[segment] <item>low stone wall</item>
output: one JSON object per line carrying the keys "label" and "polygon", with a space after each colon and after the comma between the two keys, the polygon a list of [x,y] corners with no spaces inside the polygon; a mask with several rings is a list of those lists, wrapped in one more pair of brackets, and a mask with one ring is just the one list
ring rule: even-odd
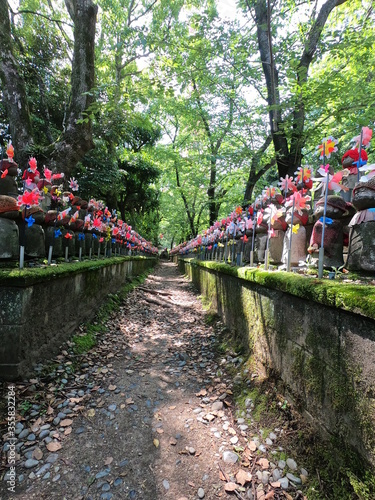
{"label": "low stone wall", "polygon": [[[340,290],[340,285],[286,273],[274,273],[240,270],[221,264],[179,259],[179,269],[191,278],[202,294],[210,303],[211,308],[218,313],[235,334],[244,347],[253,354],[255,361],[260,362],[266,372],[276,374],[284,383],[287,391],[299,408],[324,430],[341,438],[353,447],[367,460],[375,465],[375,323],[371,306],[375,305],[375,287],[358,287],[357,304],[350,305],[352,286]],[[318,298],[312,301],[299,297],[299,293]],[[256,280],[269,283],[265,286],[258,284]],[[349,308],[357,312],[348,312],[341,307]],[[337,304],[332,307],[323,303]],[[289,287],[292,293],[284,292]]]}
{"label": "low stone wall", "polygon": [[36,270],[18,271],[6,276],[0,277],[0,377],[9,380],[13,380],[24,375],[33,363],[52,356],[56,353],[58,348],[74,331],[78,325],[94,316],[107,294],[117,292],[125,283],[125,278],[141,274],[156,263],[156,258],[132,257],[123,257],[94,262],[90,261],[70,265],[70,269],[48,268],[45,274]]}

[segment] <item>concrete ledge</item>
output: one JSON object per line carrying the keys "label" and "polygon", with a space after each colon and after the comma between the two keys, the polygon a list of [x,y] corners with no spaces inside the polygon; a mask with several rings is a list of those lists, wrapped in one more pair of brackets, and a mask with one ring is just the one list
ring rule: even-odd
{"label": "concrete ledge", "polygon": [[39,270],[16,271],[0,277],[0,378],[14,380],[24,375],[34,362],[38,362],[44,358],[52,357],[57,351],[62,342],[69,338],[78,325],[94,316],[102,302],[109,293],[116,293],[125,283],[127,277],[139,275],[155,265],[156,258],[134,257],[123,257],[94,262],[89,262]]}
{"label": "concrete ledge", "polygon": [[[357,303],[355,304],[355,290],[351,290],[349,295],[354,312],[345,311],[345,292],[340,292],[337,284],[330,295],[330,284],[320,283],[288,273],[274,273],[260,272],[258,276],[248,268],[232,268],[224,264],[197,261],[190,259],[179,259],[178,264],[181,271],[189,276],[209,303],[212,310],[217,312],[258,364],[263,367],[265,373],[277,374],[284,383],[287,391],[301,410],[311,415],[321,429],[339,437],[354,448],[367,460],[375,465],[375,322],[372,315],[366,317],[362,302],[362,288],[373,288],[367,298],[367,305],[374,300],[373,287],[358,287]],[[343,307],[338,306],[333,297],[341,296]],[[289,286],[296,294],[284,291]],[[303,290],[304,296],[298,296],[297,290]],[[321,303],[311,298],[315,295],[320,298]],[[329,300],[328,305],[321,302]]]}

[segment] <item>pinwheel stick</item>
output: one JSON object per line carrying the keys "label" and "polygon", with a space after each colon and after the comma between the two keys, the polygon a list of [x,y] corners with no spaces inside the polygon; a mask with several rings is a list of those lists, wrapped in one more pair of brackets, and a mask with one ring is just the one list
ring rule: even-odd
{"label": "pinwheel stick", "polygon": [[270,215],[268,225],[267,243],[266,247],[265,256],[265,265],[264,269],[267,270],[268,270],[269,264],[269,245],[270,241],[271,223],[271,213]]}
{"label": "pinwheel stick", "polygon": [[290,233],[289,244],[287,262],[287,271],[290,272],[291,266],[291,252],[292,244],[293,228],[294,216],[295,202],[295,198],[293,194],[292,216],[291,214],[291,218]]}
{"label": "pinwheel stick", "polygon": [[363,134],[363,127],[362,127],[360,135],[359,151],[358,170],[358,175],[357,180],[359,183],[360,179],[360,171],[359,169],[361,165],[361,154],[362,150]]}
{"label": "pinwheel stick", "polygon": [[[326,187],[325,194],[324,209],[323,216],[322,229],[321,246],[319,250],[318,274],[318,278],[322,278],[323,274],[324,256],[324,241],[326,221],[327,200],[328,196],[329,171],[329,169],[327,170]],[[324,154],[323,162],[323,166],[325,166],[325,161],[326,159]],[[325,143],[324,145],[324,151],[325,149]]]}
{"label": "pinwheel stick", "polygon": [[254,211],[253,223],[252,242],[250,254],[250,267],[253,267],[254,261],[254,252],[255,238],[256,220],[256,212]]}
{"label": "pinwheel stick", "polygon": [[26,205],[24,208],[24,213],[23,222],[20,227],[20,255],[19,268],[22,269],[24,268],[24,259],[26,240],[26,220],[25,222],[26,214]]}
{"label": "pinwheel stick", "polygon": [[224,260],[226,264],[228,261],[228,236],[226,235],[224,251]]}

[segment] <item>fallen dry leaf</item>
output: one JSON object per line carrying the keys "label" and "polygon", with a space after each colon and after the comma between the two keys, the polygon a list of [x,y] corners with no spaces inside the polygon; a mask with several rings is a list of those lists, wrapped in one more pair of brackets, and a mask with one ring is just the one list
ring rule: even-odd
{"label": "fallen dry leaf", "polygon": [[154,439],[153,442],[154,446],[157,448],[159,447],[159,443],[160,444],[158,439]]}
{"label": "fallen dry leaf", "polygon": [[129,404],[134,404],[134,400],[132,398],[128,398],[125,400],[127,405],[128,404],[131,405]]}
{"label": "fallen dry leaf", "polygon": [[73,422],[73,420],[71,419],[65,419],[61,421],[59,425],[62,427],[69,427]]}
{"label": "fallen dry leaf", "polygon": [[267,459],[263,458],[259,459],[257,463],[261,466],[263,470],[268,469],[269,467],[269,461]]}
{"label": "fallen dry leaf", "polygon": [[109,385],[108,389],[111,391],[113,391],[118,387],[115,385]]}
{"label": "fallen dry leaf", "polygon": [[237,472],[236,477],[236,481],[242,486],[244,486],[246,483],[251,481],[252,480],[252,476],[250,472],[244,471],[241,469]]}
{"label": "fallen dry leaf", "polygon": [[89,409],[87,413],[87,416],[90,417],[94,417],[95,415],[95,410],[93,409]]}
{"label": "fallen dry leaf", "polygon": [[175,446],[177,444],[177,440],[174,438],[170,438],[169,443],[170,445]]}
{"label": "fallen dry leaf", "polygon": [[41,449],[39,448],[35,448],[35,450],[34,450],[32,455],[34,459],[39,460],[41,460],[43,456],[43,453]]}
{"label": "fallen dry leaf", "polygon": [[46,412],[47,415],[50,415],[54,413],[54,411],[52,407],[50,406],[49,406]]}
{"label": "fallen dry leaf", "polygon": [[274,498],[274,491],[271,491],[267,493],[265,497],[265,500],[268,500]]}
{"label": "fallen dry leaf", "polygon": [[207,393],[206,389],[201,389],[198,393],[194,394],[198,397],[201,396],[206,396],[207,394]]}
{"label": "fallen dry leaf", "polygon": [[281,485],[279,481],[275,481],[277,482],[272,482],[270,483],[273,488],[280,488]]}
{"label": "fallen dry leaf", "polygon": [[248,444],[248,449],[249,447],[250,451],[256,451],[257,447],[256,443],[254,441],[250,441]]}
{"label": "fallen dry leaf", "polygon": [[113,457],[107,457],[104,462],[105,465],[110,465],[113,461]]}
{"label": "fallen dry leaf", "polygon": [[228,483],[226,483],[224,487],[225,491],[230,492],[235,491],[237,488],[238,487],[236,483],[230,482]]}
{"label": "fallen dry leaf", "polygon": [[46,447],[50,452],[55,452],[61,449],[62,447],[62,445],[60,443],[56,442],[51,442],[47,444]]}
{"label": "fallen dry leaf", "polygon": [[157,433],[162,434],[164,433],[164,430],[160,428],[157,428],[156,431]]}
{"label": "fallen dry leaf", "polygon": [[65,429],[64,434],[65,436],[70,435],[72,431],[72,427],[69,427]]}
{"label": "fallen dry leaf", "polygon": [[171,410],[173,410],[177,407],[175,406],[169,406],[170,411]]}

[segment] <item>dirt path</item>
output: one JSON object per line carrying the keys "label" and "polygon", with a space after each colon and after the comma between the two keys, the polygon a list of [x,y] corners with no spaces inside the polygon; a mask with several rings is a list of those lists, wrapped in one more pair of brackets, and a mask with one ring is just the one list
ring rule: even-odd
{"label": "dirt path", "polygon": [[[173,263],[164,263],[137,289],[131,293],[108,323],[106,334],[101,336],[98,346],[89,352],[78,369],[71,371],[72,357],[69,350],[62,351],[54,371],[59,380],[31,380],[32,391],[43,389],[47,395],[48,407],[42,403],[28,409],[26,418],[17,425],[19,457],[15,495],[6,490],[6,476],[1,483],[0,498],[33,499],[134,499],[139,500],[217,498],[303,498],[293,486],[287,495],[281,486],[276,469],[283,475],[283,463],[270,465],[266,458],[268,446],[252,436],[245,418],[235,418],[232,412],[232,380],[222,369],[222,360],[216,359],[212,348],[218,334],[205,323],[201,304],[189,283],[181,277]],[[293,472],[294,464],[290,463],[284,472]],[[296,480],[300,481],[299,470],[295,470]],[[245,417],[250,417],[251,400],[248,411]],[[235,492],[224,491],[237,487]],[[25,385],[16,388],[19,393]],[[6,439],[3,451],[7,452]]]}

